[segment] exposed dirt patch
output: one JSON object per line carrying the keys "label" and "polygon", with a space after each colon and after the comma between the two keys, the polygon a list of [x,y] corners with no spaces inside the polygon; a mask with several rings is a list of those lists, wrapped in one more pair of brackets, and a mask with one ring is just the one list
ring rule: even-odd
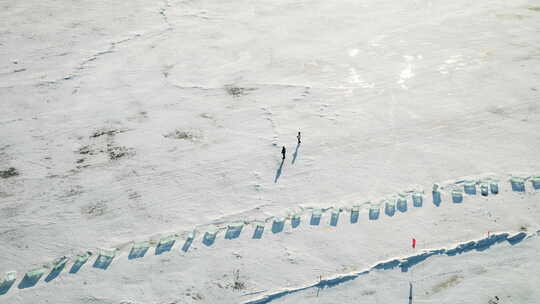
{"label": "exposed dirt patch", "polygon": [[4,243],[8,243],[12,245],[17,248],[21,249],[28,248],[28,246],[24,244],[22,240],[24,239],[25,235],[21,230],[15,229],[11,229],[0,232],[0,240]]}
{"label": "exposed dirt patch", "polygon": [[[77,150],[77,153],[83,155],[95,155],[98,153],[103,152],[103,150],[97,149],[88,145],[82,147]],[[81,161],[79,158],[78,162],[84,161],[84,159]]]}
{"label": "exposed dirt patch", "polygon": [[361,293],[362,296],[367,296],[375,294],[377,292],[374,290],[366,290]]}
{"label": "exposed dirt patch", "polygon": [[255,88],[248,88],[240,87],[232,85],[225,85],[225,89],[228,94],[236,98],[238,98],[240,97],[248,94],[248,92],[256,90]]}
{"label": "exposed dirt patch", "polygon": [[494,297],[488,300],[488,304],[499,304],[500,298],[498,296],[494,296]]}
{"label": "exposed dirt patch", "polygon": [[437,293],[449,288],[453,287],[460,283],[463,279],[463,276],[458,275],[454,275],[452,276],[446,280],[436,285],[432,288],[432,293]]}
{"label": "exposed dirt patch", "polygon": [[75,185],[77,186],[71,188],[67,191],[60,197],[64,198],[67,198],[77,196],[83,193],[83,187],[79,185]]}
{"label": "exposed dirt patch", "polygon": [[18,215],[19,213],[20,215],[20,207],[5,207],[1,209],[0,210],[0,217],[5,218],[10,218]]}
{"label": "exposed dirt patch", "polygon": [[107,206],[105,202],[97,202],[99,203],[90,204],[85,206],[81,209],[81,213],[86,215],[90,217],[98,217],[104,215],[107,211]]}
{"label": "exposed dirt patch", "polygon": [[177,129],[162,136],[166,137],[164,138],[178,139],[194,141],[202,137],[198,132],[190,131],[185,131]]}
{"label": "exposed dirt patch", "polygon": [[135,154],[134,150],[133,149],[122,146],[115,146],[112,144],[108,144],[107,147],[107,152],[110,160],[116,160],[127,156],[131,156]]}
{"label": "exposed dirt patch", "polygon": [[105,135],[109,136],[113,136],[117,134],[122,133],[128,131],[125,129],[108,129],[104,128],[94,132],[91,136],[90,134],[90,138],[96,138]]}
{"label": "exposed dirt patch", "polygon": [[1,170],[0,173],[0,177],[3,178],[8,178],[20,175],[17,169],[13,167],[11,167],[5,170]]}

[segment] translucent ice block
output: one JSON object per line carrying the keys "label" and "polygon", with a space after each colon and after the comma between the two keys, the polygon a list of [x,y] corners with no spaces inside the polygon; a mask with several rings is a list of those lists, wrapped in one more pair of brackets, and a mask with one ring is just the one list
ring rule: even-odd
{"label": "translucent ice block", "polygon": [[15,271],[9,271],[5,273],[3,278],[0,279],[0,286],[6,284],[10,284],[15,281],[17,276],[17,272]]}
{"label": "translucent ice block", "polygon": [[526,191],[525,190],[525,178],[516,176],[512,176],[509,180],[510,180],[511,186],[513,191],[522,192]]}
{"label": "translucent ice block", "polygon": [[395,203],[392,201],[384,201],[385,209],[385,213],[388,215],[394,215],[395,211]]}
{"label": "translucent ice block", "polygon": [[132,249],[135,251],[140,251],[148,249],[150,246],[150,242],[148,241],[140,241],[142,242],[137,242],[133,243]]}
{"label": "translucent ice block", "polygon": [[320,209],[314,209],[312,212],[312,216],[315,217],[321,217],[322,215],[322,210]]}
{"label": "translucent ice block", "polygon": [[407,199],[406,195],[402,194],[400,194],[397,199],[396,203],[397,205],[397,209],[402,212],[405,212],[407,209]]}
{"label": "translucent ice block", "polygon": [[412,194],[413,205],[416,207],[421,207],[423,203],[423,194],[420,192],[416,192]]}
{"label": "translucent ice block", "polygon": [[228,229],[230,229],[239,230],[243,228],[244,224],[244,222],[235,222],[228,224]]}
{"label": "translucent ice block", "polygon": [[499,191],[498,182],[494,181],[491,181],[490,184],[490,190],[492,194],[498,194]]}
{"label": "translucent ice block", "polygon": [[540,176],[535,176],[531,178],[531,182],[534,189],[536,190],[540,189]]}
{"label": "translucent ice block", "polygon": [[173,234],[174,235],[169,235],[161,237],[159,241],[158,246],[166,246],[171,244],[175,242],[176,238],[177,237]]}
{"label": "translucent ice block", "polygon": [[100,257],[113,258],[115,257],[116,253],[116,249],[112,248],[114,249],[99,249],[98,253]]}
{"label": "translucent ice block", "polygon": [[480,186],[481,195],[484,196],[488,196],[489,194],[489,188],[488,184],[484,182],[485,183],[481,183]]}
{"label": "translucent ice block", "polygon": [[37,280],[44,274],[45,270],[44,268],[37,268],[27,272],[25,275],[28,278],[32,280]]}
{"label": "translucent ice block", "polygon": [[280,216],[276,216],[273,218],[273,222],[277,223],[281,223],[285,221],[285,218]]}
{"label": "translucent ice block", "polygon": [[454,203],[459,203],[463,201],[463,192],[461,190],[455,189],[451,191],[451,193],[452,199]]}
{"label": "translucent ice block", "polygon": [[76,264],[83,264],[88,260],[91,255],[91,253],[90,252],[87,252],[79,254],[75,257],[74,262]]}
{"label": "translucent ice block", "polygon": [[215,237],[219,230],[217,227],[212,226],[207,229],[206,233],[208,236],[212,236]]}
{"label": "translucent ice block", "polygon": [[64,256],[57,259],[52,262],[52,268],[53,270],[57,270],[63,268],[68,261],[69,259],[66,257]]}
{"label": "translucent ice block", "polygon": [[464,185],[464,189],[465,193],[472,195],[476,194],[476,182],[474,181],[465,181],[463,185]]}

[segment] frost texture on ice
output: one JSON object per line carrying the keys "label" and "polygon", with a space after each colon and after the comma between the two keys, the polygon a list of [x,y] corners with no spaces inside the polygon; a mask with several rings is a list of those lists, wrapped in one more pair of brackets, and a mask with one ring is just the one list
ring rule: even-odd
{"label": "frost texture on ice", "polygon": [[137,242],[133,243],[132,248],[129,254],[128,258],[131,259],[143,257],[149,249],[151,245],[149,241],[140,241],[142,242]]}
{"label": "frost texture on ice", "polygon": [[452,201],[455,203],[461,203],[463,200],[463,192],[459,189],[455,189],[451,191]]}
{"label": "frost texture on ice", "polygon": [[510,179],[511,187],[512,185],[512,190],[516,192],[524,192],[525,190],[525,178],[516,176],[512,176]]}
{"label": "frost texture on ice", "polygon": [[399,196],[396,203],[397,205],[397,209],[401,212],[406,212],[408,207],[407,206],[407,199],[405,195],[399,195]]}
{"label": "frost texture on ice", "polygon": [[416,192],[412,194],[413,206],[416,207],[422,207],[423,201],[423,194],[420,192]]}
{"label": "frost texture on ice", "polygon": [[94,263],[93,267],[105,270],[109,267],[116,254],[116,249],[99,249],[98,251],[98,255]]}
{"label": "frost texture on ice", "polygon": [[482,196],[488,196],[489,194],[489,187],[487,183],[481,183],[480,186],[480,191]]}
{"label": "frost texture on ice", "polygon": [[476,182],[474,181],[465,181],[464,184],[464,189],[465,193],[469,194],[470,195],[475,195],[476,193]]}
{"label": "frost texture on ice", "polygon": [[491,182],[490,183],[490,190],[492,194],[498,194],[499,190],[499,187],[497,182],[493,181]]}
{"label": "frost texture on ice", "polygon": [[535,176],[531,178],[531,182],[534,189],[536,190],[540,189],[540,176]]}

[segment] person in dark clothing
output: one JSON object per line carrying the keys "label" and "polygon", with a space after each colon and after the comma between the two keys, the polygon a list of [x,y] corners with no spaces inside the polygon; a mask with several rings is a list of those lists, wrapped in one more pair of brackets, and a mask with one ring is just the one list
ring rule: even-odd
{"label": "person in dark clothing", "polygon": [[301,132],[299,131],[297,136],[298,142],[299,145],[301,142]]}
{"label": "person in dark clothing", "polygon": [[286,153],[286,149],[285,146],[283,146],[281,151],[282,155],[282,158],[284,161]]}

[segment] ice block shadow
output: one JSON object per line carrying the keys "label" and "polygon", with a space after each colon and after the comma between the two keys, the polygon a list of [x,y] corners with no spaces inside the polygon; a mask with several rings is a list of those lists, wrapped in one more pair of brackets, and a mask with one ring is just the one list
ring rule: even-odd
{"label": "ice block shadow", "polygon": [[512,191],[517,192],[525,192],[525,186],[524,182],[511,182],[511,185]]}
{"label": "ice block shadow", "polygon": [[65,267],[65,264],[62,264],[57,267],[53,268],[44,280],[45,282],[49,282],[55,279],[62,271]]}
{"label": "ice block shadow", "polygon": [[432,194],[433,204],[437,207],[439,207],[442,201],[441,198],[441,193],[438,191],[433,191]]}
{"label": "ice block shadow", "polygon": [[350,222],[351,223],[353,224],[358,222],[359,218],[359,211],[351,211]]}
{"label": "ice block shadow", "polygon": [[271,229],[272,233],[279,233],[283,231],[284,227],[284,221],[275,221],[272,223],[272,227]]}
{"label": "ice block shadow", "polygon": [[42,277],[43,273],[33,276],[29,276],[28,274],[25,274],[25,275],[21,282],[19,283],[18,288],[21,289],[29,288],[35,286],[41,277]]}
{"label": "ice block shadow", "polygon": [[414,196],[414,194],[412,198],[413,200],[413,206],[416,207],[422,207],[423,203],[423,199],[422,196]]}
{"label": "ice block shadow", "polygon": [[469,195],[476,195],[477,191],[476,190],[476,186],[474,185],[465,185],[464,188],[464,192]]}
{"label": "ice block shadow", "polygon": [[499,190],[498,188],[498,184],[496,183],[491,183],[490,185],[490,189],[491,193],[495,195],[498,194]]}
{"label": "ice block shadow", "polygon": [[225,239],[235,239],[239,237],[241,233],[242,229],[242,227],[229,227],[225,235]]}
{"label": "ice block shadow", "polygon": [[161,243],[156,246],[155,253],[157,255],[163,254],[163,253],[171,251],[175,243],[175,240],[172,241],[164,243]]}
{"label": "ice block shadow", "polygon": [[523,240],[524,240],[527,235],[526,233],[522,232],[519,233],[513,236],[508,238],[507,240],[511,245],[515,245],[519,243]]}
{"label": "ice block shadow", "polygon": [[312,214],[310,221],[310,225],[317,226],[320,224],[321,216],[322,215],[318,215]]}
{"label": "ice block shadow", "polygon": [[183,252],[187,252],[189,249],[193,241],[193,238],[188,238],[184,243],[181,249]]}
{"label": "ice block shadow", "polygon": [[462,203],[463,201],[463,194],[461,193],[452,193],[452,199],[453,203]]}
{"label": "ice block shadow", "polygon": [[504,233],[500,234],[494,234],[489,237],[480,240],[476,242],[476,246],[475,247],[476,251],[484,251],[489,248],[493,245],[497,243],[504,242],[502,241],[508,240],[508,233]]}
{"label": "ice block shadow", "polygon": [[397,204],[397,209],[401,212],[403,213],[407,211],[408,209],[407,202],[406,200],[404,201],[398,201]]}
{"label": "ice block shadow", "polygon": [[257,226],[254,231],[252,238],[255,239],[261,239],[264,232],[264,226]]}
{"label": "ice block shadow", "polygon": [[380,214],[380,210],[378,209],[370,209],[369,212],[369,219],[372,220],[378,220]]}
{"label": "ice block shadow", "polygon": [[149,249],[150,248],[147,247],[143,248],[132,248],[128,256],[128,259],[135,259],[144,257]]}
{"label": "ice block shadow", "polygon": [[300,217],[293,217],[291,220],[291,224],[292,228],[295,228],[299,226],[300,224]]}
{"label": "ice block shadow", "polygon": [[11,280],[9,281],[5,281],[1,284],[0,285],[0,295],[6,294],[11,288],[14,284],[15,280]]}
{"label": "ice block shadow", "polygon": [[216,238],[216,234],[213,234],[206,232],[203,238],[203,244],[207,246],[210,246],[214,244]]}
{"label": "ice block shadow", "polygon": [[[392,204],[386,204],[385,207],[385,214],[391,217],[395,215],[395,206]],[[371,214],[371,209],[370,212]]]}
{"label": "ice block shadow", "polygon": [[96,259],[93,265],[94,268],[105,270],[109,267],[112,262],[114,257],[99,255]]}
{"label": "ice block shadow", "polygon": [[334,227],[336,227],[338,224],[339,216],[339,212],[335,213],[332,213],[330,221],[330,225]]}
{"label": "ice block shadow", "polygon": [[69,273],[74,274],[76,274],[80,269],[86,262],[87,261],[82,261],[84,262],[77,262],[73,263],[72,267],[70,268]]}

